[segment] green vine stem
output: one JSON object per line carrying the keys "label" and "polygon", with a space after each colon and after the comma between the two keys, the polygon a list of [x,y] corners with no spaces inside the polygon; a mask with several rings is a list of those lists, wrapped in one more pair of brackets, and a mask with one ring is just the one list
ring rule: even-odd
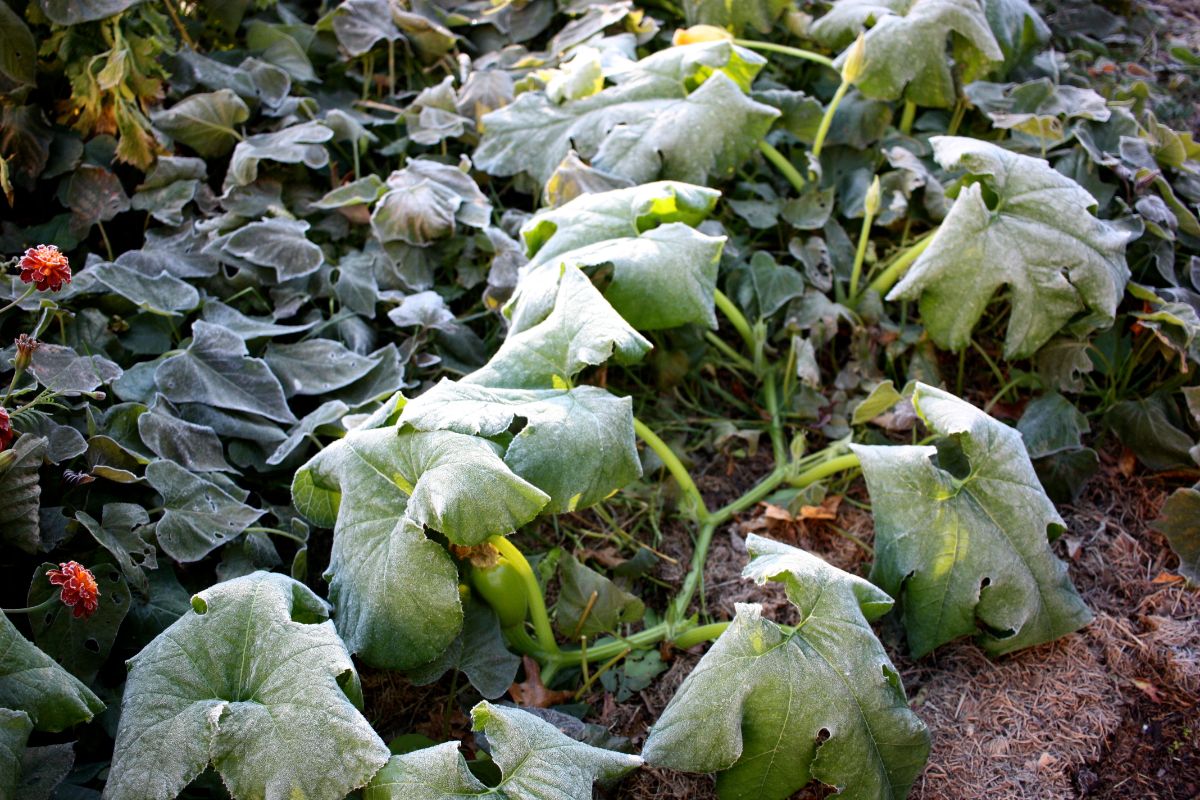
{"label": "green vine stem", "polygon": [[789,46],[755,40],[734,39],[734,44],[753,50],[783,54],[820,64],[831,69],[836,69],[833,59],[815,52]]}
{"label": "green vine stem", "polygon": [[495,548],[511,563],[524,582],[529,601],[529,613],[540,648],[550,653],[557,653],[559,649],[552,630],[540,586],[528,562],[521,551],[504,536],[495,534],[487,540]]}
{"label": "green vine stem", "polygon": [[704,642],[714,640],[723,634],[731,622],[719,622],[695,627],[674,638],[671,643],[677,648],[686,649]]}
{"label": "green vine stem", "polygon": [[803,488],[837,473],[860,467],[860,460],[855,454],[851,453],[832,458],[822,462],[787,481],[794,487]]}
{"label": "green vine stem", "polygon": [[34,606],[14,609],[0,609],[5,614],[31,614],[48,609],[55,605],[60,599],[59,594],[56,592],[50,595],[46,600]]}
{"label": "green vine stem", "polygon": [[757,351],[757,341],[751,326],[739,308],[722,292],[718,289],[714,289],[714,301],[716,306],[735,328],[752,354]]}
{"label": "green vine stem", "polygon": [[881,189],[879,179],[876,175],[864,199],[864,215],[854,261],[850,278],[849,293],[851,298],[857,298],[860,277],[871,230],[875,215],[878,213],[881,201]]}
{"label": "green vine stem", "polygon": [[831,126],[832,120],[839,105],[852,84],[848,81],[843,79],[823,115],[813,144],[812,152],[813,158],[819,158],[826,137]]}
{"label": "green vine stem", "polygon": [[634,423],[635,433],[656,453],[667,469],[676,480],[701,521],[707,519],[709,515],[707,507],[698,489],[686,468],[670,448],[657,434],[641,421],[635,418]]}
{"label": "green vine stem", "polygon": [[787,158],[777,149],[763,139],[757,146],[760,151],[779,171],[792,185],[800,193],[804,192],[807,182],[803,176]]}
{"label": "green vine stem", "polygon": [[25,292],[25,293],[2,308],[0,308],[0,316],[1,316],[13,308],[18,306],[32,295],[37,289],[36,284],[31,284]]}
{"label": "green vine stem", "polygon": [[915,103],[911,101],[906,101],[904,106],[900,123],[900,131],[906,135],[910,135],[914,124],[917,107]]}

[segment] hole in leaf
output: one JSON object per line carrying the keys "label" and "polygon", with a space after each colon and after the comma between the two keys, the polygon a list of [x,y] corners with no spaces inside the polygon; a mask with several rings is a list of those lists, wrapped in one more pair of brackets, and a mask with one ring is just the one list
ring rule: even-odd
{"label": "hole in leaf", "polygon": [[985,576],[980,583],[980,587],[981,591],[987,588],[991,585],[991,581],[990,577]]}
{"label": "hole in leaf", "polygon": [[99,654],[100,650],[100,646],[97,640],[90,638],[84,642],[84,648],[93,653]]}
{"label": "hole in leaf", "polygon": [[54,613],[46,613],[44,620],[44,624],[48,626],[51,624],[54,618]]}
{"label": "hole in leaf", "polygon": [[831,737],[830,731],[826,728],[823,728],[819,730],[815,739],[816,746],[819,747]]}
{"label": "hole in leaf", "polygon": [[507,430],[507,432],[513,436],[515,436],[521,432],[528,424],[528,419],[524,417],[514,415],[514,416]]}
{"label": "hole in leaf", "polygon": [[962,447],[962,439],[958,434],[939,440],[935,445],[937,451],[934,460],[936,466],[949,473],[955,478],[961,481],[970,476],[972,470],[970,462]]}

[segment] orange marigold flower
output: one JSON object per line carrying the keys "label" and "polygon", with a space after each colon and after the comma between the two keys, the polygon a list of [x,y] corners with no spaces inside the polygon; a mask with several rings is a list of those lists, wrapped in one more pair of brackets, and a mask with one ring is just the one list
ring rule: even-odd
{"label": "orange marigold flower", "polygon": [[39,291],[58,291],[64,283],[70,283],[72,274],[68,258],[54,245],[38,245],[37,247],[27,249],[19,264],[21,271],[20,279],[25,283],[34,283]]}
{"label": "orange marigold flower", "polygon": [[0,451],[6,450],[11,444],[15,436],[11,423],[11,419],[6,409],[0,406]]}
{"label": "orange marigold flower", "polygon": [[88,618],[98,609],[99,588],[92,572],[77,562],[70,561],[65,563],[60,563],[60,569],[47,571],[47,575],[52,585],[61,586],[61,599],[64,604],[74,608],[73,614],[77,618]]}

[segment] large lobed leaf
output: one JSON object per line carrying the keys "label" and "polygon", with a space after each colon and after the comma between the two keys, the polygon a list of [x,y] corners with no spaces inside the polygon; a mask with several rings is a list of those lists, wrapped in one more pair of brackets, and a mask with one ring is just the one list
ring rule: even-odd
{"label": "large lobed leaf", "polygon": [[716,327],[713,296],[724,238],[705,235],[692,228],[710,213],[719,192],[687,184],[665,181],[595,194],[584,194],[558,208],[542,211],[525,224],[521,232],[532,260],[523,270],[515,294],[504,310],[512,319],[511,332],[518,332],[545,317],[554,303],[563,264],[585,268],[612,264],[612,274],[603,296],[634,327],[640,330],[668,328],[694,322]]}
{"label": "large lobed leaf", "polygon": [[590,800],[593,795],[592,783],[596,781],[612,781],[642,764],[642,758],[577,742],[540,718],[520,709],[496,706],[484,701],[472,708],[472,721],[476,731],[486,734],[493,759],[504,777],[496,787],[489,787],[473,776],[454,741],[392,758],[364,790],[364,800],[474,800],[479,797],[500,800]]}
{"label": "large lobed leaf", "polygon": [[503,441],[515,422],[522,426],[506,445],[503,458],[509,469],[551,496],[550,504],[543,511],[561,513],[588,507],[599,502],[642,474],[634,434],[631,398],[618,398],[601,388],[584,386],[568,389],[501,389],[445,380],[406,406],[400,420],[420,430],[447,430]]}
{"label": "large lobed leaf", "polygon": [[583,368],[602,364],[612,358],[619,364],[639,361],[651,347],[650,343],[616,312],[577,266],[563,265],[553,305],[546,316],[525,329],[509,335],[490,361],[483,367],[463,378],[463,382],[501,388],[539,388],[566,387]]}
{"label": "large lobed leaf", "polygon": [[372,665],[397,669],[413,667],[439,656],[454,639],[462,625],[463,614],[457,588],[457,570],[443,547],[425,537],[421,525],[434,527],[459,544],[477,544],[493,534],[509,532],[535,517],[550,499],[542,491],[512,473],[486,440],[449,431],[414,432],[409,426],[359,428],[323,450],[298,471],[292,486],[294,505],[314,523],[335,527],[328,577],[338,630],[350,649]]}
{"label": "large lobed leaf", "polygon": [[745,96],[751,81],[766,59],[724,40],[676,47],[650,55],[617,79],[621,82],[588,97],[557,104],[543,91],[525,92],[514,102],[487,115],[481,121],[482,137],[473,161],[481,169],[495,175],[529,174],[543,186],[572,148],[600,170],[640,183],[660,177],[704,184],[711,177],[728,176],[752,151],[780,112]]}
{"label": "large lobed leaf", "polygon": [[1071,584],[1066,567],[1050,549],[1050,539],[1058,536],[1066,526],[1040,485],[1019,433],[945,391],[918,383],[911,402],[931,431],[944,438],[940,446],[884,446],[850,445],[861,461],[873,507],[876,530],[876,556],[870,579],[898,600],[911,651],[918,657],[959,636],[974,634],[988,653],[1002,654],[1058,638],[1087,624],[1092,615]]}
{"label": "large lobed leaf", "polygon": [[919,299],[922,319],[931,338],[941,347],[957,350],[967,347],[972,331],[995,292],[1007,286],[1012,308],[1004,348],[1006,358],[1030,357],[1080,311],[1089,310],[1104,324],[1111,322],[1129,276],[1124,251],[1131,234],[1091,215],[1097,201],[1084,189],[1042,160],[1013,153],[989,143],[962,137],[932,137],[935,158],[946,169],[965,171],[973,180],[962,191],[928,247],[889,295],[889,299]]}
{"label": "large lobed leaf", "polygon": [[165,800],[173,798],[211,763],[235,800],[268,797],[297,797],[337,800],[366,783],[388,758],[387,748],[358,710],[363,698],[351,658],[328,619],[328,605],[305,586],[280,574],[258,572],[211,587],[192,598],[192,608],[130,661],[112,767],[104,794],[106,800]]}
{"label": "large lobed leaf", "polygon": [[[866,60],[857,87],[867,97],[886,100],[904,99],[922,106],[951,107],[957,98],[951,65],[957,65],[965,82],[980,76],[991,63],[1001,61],[1004,55],[991,30],[980,0],[838,0],[827,14],[813,24],[811,34],[821,44],[837,48],[848,46],[864,26],[870,28],[866,35]],[[847,57],[848,49],[835,63],[841,69]],[[953,52],[954,60],[947,57],[948,44]]]}
{"label": "large lobed leaf", "polygon": [[643,754],[649,764],[694,772],[718,772],[717,789],[721,799],[783,800],[814,778],[839,790],[839,798],[904,798],[923,766],[931,743],[924,725],[908,707],[899,675],[868,623],[891,610],[892,599],[865,580],[839,570],[810,553],[751,534],[746,541],[752,560],[742,575],[762,584],[769,580],[783,582],[789,599],[801,610],[801,622],[792,632],[762,618],[759,605],[738,604],[736,618],[686,679],[651,730]]}

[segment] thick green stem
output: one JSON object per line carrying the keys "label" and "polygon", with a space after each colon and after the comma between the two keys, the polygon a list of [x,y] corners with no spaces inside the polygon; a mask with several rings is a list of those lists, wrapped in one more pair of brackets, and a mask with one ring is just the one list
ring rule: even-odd
{"label": "thick green stem", "polygon": [[32,614],[50,608],[60,601],[60,596],[58,592],[54,592],[44,601],[34,606],[22,608],[10,609],[0,609],[4,614]]}
{"label": "thick green stem", "polygon": [[701,643],[713,640],[722,635],[731,623],[727,622],[718,622],[693,628],[689,630],[672,640],[672,644],[678,649],[686,649]]}
{"label": "thick green stem", "polygon": [[775,147],[763,140],[758,145],[760,152],[771,162],[799,193],[804,193],[807,182],[803,176],[787,158]]}
{"label": "thick green stem", "polygon": [[819,158],[822,150],[823,144],[828,132],[837,109],[852,84],[844,79],[840,84],[823,116],[814,141],[812,152],[813,158]]}
{"label": "thick green stem", "polygon": [[864,214],[862,227],[856,251],[850,279],[849,292],[851,298],[858,298],[858,287],[874,215],[868,210]]}
{"label": "thick green stem", "polygon": [[645,424],[635,418],[634,422],[635,432],[659,457],[667,469],[679,484],[681,489],[692,505],[699,518],[703,520],[708,517],[709,512],[699,491],[687,470],[679,459],[665,442]]}
{"label": "thick green stem", "polygon": [[716,306],[735,328],[752,354],[757,351],[757,341],[750,324],[737,306],[720,290],[714,290],[714,301]]}
{"label": "thick green stem", "polygon": [[710,331],[705,331],[705,340],[715,347],[725,356],[733,362],[736,367],[747,371],[753,373],[755,369],[753,362],[738,353],[723,340]]}
{"label": "thick green stem", "polygon": [[789,480],[790,485],[799,488],[805,487],[837,473],[860,467],[860,459],[855,454],[847,454],[830,459],[802,472]]}
{"label": "thick green stem", "polygon": [[917,107],[915,103],[911,101],[906,101],[904,107],[900,124],[900,129],[903,134],[907,135],[911,134],[915,118]]}
{"label": "thick green stem", "polygon": [[764,380],[764,399],[770,419],[770,437],[772,442],[773,454],[777,467],[786,464],[788,460],[788,455],[783,436],[782,422],[778,409],[778,398],[776,391],[774,370],[768,370]]}
{"label": "thick green stem", "polygon": [[[881,273],[871,281],[869,288],[884,297],[932,242],[937,229],[934,229],[904,251]],[[852,301],[852,306],[857,304],[861,298],[855,296]]]}
{"label": "thick green stem", "polygon": [[529,602],[529,614],[539,646],[550,653],[558,652],[559,648],[554,636],[539,583],[523,553],[504,536],[496,535],[489,538],[489,543],[499,551],[513,566],[524,582]]}
{"label": "thick green stem", "polygon": [[777,53],[791,56],[823,65],[832,69],[836,69],[833,59],[817,53],[789,46],[755,40],[735,39],[734,43],[748,49]]}

